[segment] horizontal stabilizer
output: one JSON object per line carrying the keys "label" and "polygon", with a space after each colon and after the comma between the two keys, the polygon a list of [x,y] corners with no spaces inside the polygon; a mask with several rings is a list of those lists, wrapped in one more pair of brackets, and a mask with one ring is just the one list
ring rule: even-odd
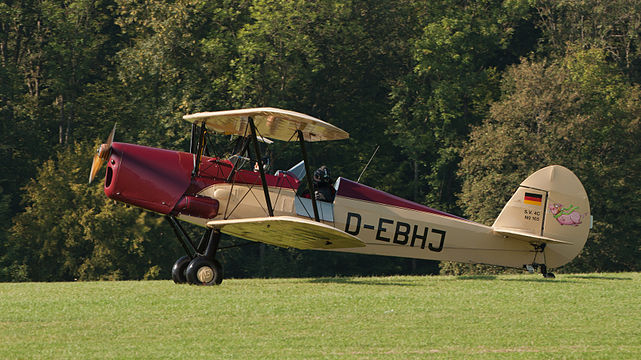
{"label": "horizontal stabilizer", "polygon": [[309,220],[286,216],[225,220],[215,220],[207,223],[207,227],[220,229],[223,233],[253,241],[284,247],[291,247],[301,249],[330,249],[364,247],[364,243],[354,236],[325,224]]}
{"label": "horizontal stabilizer", "polygon": [[497,234],[508,237],[513,238],[517,240],[526,241],[532,243],[539,243],[556,244],[573,245],[572,243],[543,236],[537,235],[532,234],[512,229],[502,228],[494,228],[493,231]]}

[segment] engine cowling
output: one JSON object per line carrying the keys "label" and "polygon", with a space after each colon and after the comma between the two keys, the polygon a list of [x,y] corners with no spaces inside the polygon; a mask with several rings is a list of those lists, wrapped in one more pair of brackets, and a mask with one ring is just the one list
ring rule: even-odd
{"label": "engine cowling", "polygon": [[190,184],[193,165],[193,154],[124,143],[113,143],[110,157],[108,162],[104,188],[105,193],[109,198],[163,214],[169,214],[184,195]]}

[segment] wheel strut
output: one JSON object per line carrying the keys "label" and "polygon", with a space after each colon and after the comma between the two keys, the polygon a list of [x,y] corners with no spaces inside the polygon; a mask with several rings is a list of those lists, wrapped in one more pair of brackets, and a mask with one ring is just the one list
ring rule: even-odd
{"label": "wheel strut", "polygon": [[191,239],[180,224],[175,218],[174,216],[167,215],[166,218],[173,230],[178,240],[188,256],[192,259],[196,257],[198,252],[196,247]]}
{"label": "wheel strut", "polygon": [[208,228],[203,234],[197,246],[194,243],[180,224],[172,215],[166,217],[187,255],[177,260],[172,269],[172,277],[176,283],[182,283],[187,282],[191,284],[208,285],[219,285],[223,279],[223,274],[222,265],[215,258],[220,243],[221,233],[219,229],[212,229]]}
{"label": "wheel strut", "polygon": [[219,229],[208,229],[209,236],[203,256],[208,259],[213,260],[216,254],[219,247],[220,240],[221,234]]}

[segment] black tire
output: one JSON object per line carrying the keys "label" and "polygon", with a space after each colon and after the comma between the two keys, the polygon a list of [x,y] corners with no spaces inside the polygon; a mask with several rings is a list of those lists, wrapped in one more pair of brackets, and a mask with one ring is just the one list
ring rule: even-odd
{"label": "black tire", "polygon": [[187,282],[186,276],[185,272],[192,259],[188,256],[183,256],[177,260],[174,264],[172,268],[172,278],[175,284],[182,284]]}
{"label": "black tire", "polygon": [[219,285],[222,283],[223,277],[222,265],[218,261],[209,259],[202,257],[197,257],[191,261],[187,267],[186,272],[185,271],[187,280],[190,284],[211,286],[212,285]]}

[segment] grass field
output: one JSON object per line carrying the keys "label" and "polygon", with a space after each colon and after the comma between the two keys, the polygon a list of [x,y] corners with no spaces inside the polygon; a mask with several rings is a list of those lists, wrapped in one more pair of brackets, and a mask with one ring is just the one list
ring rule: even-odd
{"label": "grass field", "polygon": [[319,358],[396,359],[419,358],[624,358],[641,359],[641,273],[613,274],[560,275],[554,280],[544,280],[538,275],[451,277],[407,277],[227,280],[219,287],[178,286],[168,281],[45,283],[0,283],[0,359],[43,358],[135,358],[210,359],[231,358],[248,359]]}

